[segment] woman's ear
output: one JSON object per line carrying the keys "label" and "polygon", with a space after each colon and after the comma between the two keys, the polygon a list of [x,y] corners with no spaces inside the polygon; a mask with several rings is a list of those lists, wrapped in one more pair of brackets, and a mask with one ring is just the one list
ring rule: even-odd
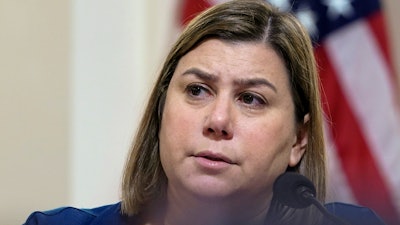
{"label": "woman's ear", "polygon": [[308,144],[308,123],[310,119],[310,118],[309,114],[306,114],[303,119],[303,124],[299,125],[297,129],[297,131],[295,141],[292,146],[289,163],[290,168],[291,167],[295,167],[300,161],[305,152],[307,144]]}

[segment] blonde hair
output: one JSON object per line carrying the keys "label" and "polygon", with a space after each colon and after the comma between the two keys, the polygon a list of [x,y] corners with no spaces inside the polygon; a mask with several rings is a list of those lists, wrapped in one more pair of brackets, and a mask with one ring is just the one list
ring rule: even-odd
{"label": "blonde hair", "polygon": [[295,107],[295,113],[298,124],[303,124],[304,115],[309,114],[310,120],[306,124],[308,131],[309,139],[304,156],[296,167],[287,169],[302,174],[309,178],[316,186],[318,199],[324,201],[326,191],[325,182],[325,153],[322,123],[322,111],[320,99],[318,76],[311,41],[308,34],[295,17],[288,13],[281,12],[263,1],[253,0],[236,0],[217,5],[205,11],[193,19],[187,26],[172,48],[167,57],[154,87],[125,166],[122,187],[122,211],[129,215],[137,214],[143,206],[161,197],[165,192],[167,180],[160,162],[158,136],[166,94],[171,78],[180,59],[191,50],[207,39],[214,38],[230,42],[263,42],[267,45],[272,46],[277,53],[282,57],[288,71],[292,95]]}

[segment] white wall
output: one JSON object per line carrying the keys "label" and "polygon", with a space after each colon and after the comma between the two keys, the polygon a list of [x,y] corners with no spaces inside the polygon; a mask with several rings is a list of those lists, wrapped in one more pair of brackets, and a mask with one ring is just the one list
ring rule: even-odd
{"label": "white wall", "polygon": [[67,101],[69,97],[68,82],[70,45],[69,44],[69,1],[37,0],[28,1],[18,0],[0,0],[0,224],[20,224],[29,211],[64,204],[68,201],[69,194],[68,187],[68,149],[69,145],[68,136],[69,125]]}
{"label": "white wall", "polygon": [[162,59],[171,41],[173,11],[176,1],[153,0],[149,1],[123,0],[119,1],[101,0],[62,0],[58,1],[46,0],[0,0],[0,203],[0,224],[21,224],[32,210],[43,210],[65,205],[74,205],[80,207],[90,207],[119,201],[119,188],[122,167],[149,90]]}
{"label": "white wall", "polygon": [[399,88],[400,86],[400,28],[399,24],[400,16],[399,11],[400,13],[400,1],[396,0],[384,0],[382,1],[384,8],[386,12],[387,27],[388,27],[390,43],[390,47],[393,57],[394,68],[398,77],[399,77]]}
{"label": "white wall", "polygon": [[[71,143],[71,204],[82,207],[89,207],[118,201],[121,174],[127,152],[131,143],[133,135],[155,76],[161,62],[161,57],[170,41],[167,27],[171,27],[171,13],[168,13],[174,5],[165,1],[139,1],[125,0],[121,1],[97,0],[91,0],[85,1],[75,0],[73,6],[72,52],[71,95]],[[161,20],[164,24],[156,23]]]}
{"label": "white wall", "polygon": [[71,204],[83,207],[107,203],[118,200],[118,191],[121,170],[124,162],[124,156],[129,146],[140,108],[134,105],[140,106],[144,96],[140,90],[144,88],[150,76],[139,76],[135,72],[135,66],[141,65],[133,62],[138,62],[143,64],[143,60],[135,57],[135,43],[143,36],[135,36],[136,31],[142,32],[143,27],[135,27],[135,13],[142,11],[143,5],[139,4],[135,5],[133,1],[115,1],[93,0],[83,1],[77,0],[73,2],[72,15],[72,50],[70,86],[71,90],[70,112],[71,126],[70,132],[71,142],[70,180]]}

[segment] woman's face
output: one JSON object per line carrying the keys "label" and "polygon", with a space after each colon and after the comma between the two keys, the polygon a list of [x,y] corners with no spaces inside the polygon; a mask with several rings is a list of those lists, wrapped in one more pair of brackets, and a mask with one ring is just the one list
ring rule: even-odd
{"label": "woman's face", "polygon": [[295,166],[301,158],[307,141],[306,131],[296,126],[293,101],[291,96],[287,72],[283,62],[273,49],[267,47],[262,43],[243,42],[231,43],[211,39],[206,41],[184,56],[179,62],[171,80],[167,93],[159,136],[161,163],[168,179],[168,192],[176,195],[198,197],[205,199],[235,198],[264,197],[264,201],[270,197],[274,180],[290,166]]}

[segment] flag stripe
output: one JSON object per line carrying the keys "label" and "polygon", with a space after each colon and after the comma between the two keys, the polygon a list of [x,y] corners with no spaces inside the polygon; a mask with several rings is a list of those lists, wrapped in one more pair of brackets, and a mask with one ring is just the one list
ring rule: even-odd
{"label": "flag stripe", "polygon": [[370,29],[371,29],[370,35],[372,35],[376,40],[375,44],[379,46],[379,50],[380,48],[382,50],[385,61],[390,69],[390,73],[396,81],[397,79],[394,72],[393,64],[391,60],[390,50],[389,45],[387,34],[387,31],[385,26],[385,19],[380,10],[369,17],[367,21],[368,21]]}
{"label": "flag stripe", "polygon": [[207,8],[211,6],[210,2],[209,2],[206,0],[184,0],[182,4],[181,16],[180,19],[181,25],[185,25],[186,24],[200,12]]}
{"label": "flag stripe", "polygon": [[327,194],[326,201],[329,202],[337,201],[341,202],[352,203],[357,202],[351,190],[350,186],[348,182],[345,174],[342,168],[341,162],[337,153],[337,149],[336,148],[335,143],[330,132],[329,122],[325,120],[324,127],[324,131],[326,143],[326,147],[327,157],[329,159],[327,163],[328,170],[327,183]]}
{"label": "flag stripe", "polygon": [[[379,171],[386,175],[387,188],[388,194],[396,195],[392,187],[399,183],[398,176],[391,176],[393,169],[400,172],[400,165],[396,162],[400,156],[397,148],[400,146],[400,138],[395,138],[400,136],[400,127],[399,116],[395,107],[393,95],[394,91],[391,82],[391,76],[381,51],[369,29],[369,24],[362,20],[353,23],[349,26],[337,32],[329,37],[325,45],[330,59],[334,63],[333,67],[338,71],[337,75],[338,79],[346,94],[346,96],[364,134],[366,144],[373,158],[371,160],[376,162]],[[348,66],[350,61],[356,65]],[[396,199],[389,196],[392,201]],[[384,190],[385,189],[379,189],[375,191]]]}
{"label": "flag stripe", "polygon": [[[334,67],[330,63],[328,55],[324,48],[320,47],[316,49],[316,51],[320,67],[323,68],[321,79],[324,88],[326,100],[329,102],[329,107],[324,103],[326,112],[330,111],[329,115],[334,123],[329,128],[335,141],[337,148],[337,153],[341,162],[347,178],[347,181],[350,185],[354,195],[359,203],[363,205],[367,205],[373,208],[383,216],[392,218],[395,211],[384,182],[375,164],[374,160],[369,151],[356,120],[339,83],[336,76]],[[375,198],[370,198],[371,191],[376,192]],[[387,208],[381,209],[387,205]],[[351,138],[351,141],[347,141]]]}
{"label": "flag stripe", "polygon": [[[392,85],[394,90],[399,90],[398,76],[396,75],[394,65],[391,56],[390,47],[388,39],[386,25],[384,16],[380,11],[372,15],[368,20],[369,26],[371,30],[371,35],[376,39],[376,43],[383,52],[384,61],[387,65],[387,67],[390,72],[391,85]],[[400,96],[394,96],[395,99],[394,106],[400,108],[399,101]],[[396,93],[398,91],[393,91]]]}

